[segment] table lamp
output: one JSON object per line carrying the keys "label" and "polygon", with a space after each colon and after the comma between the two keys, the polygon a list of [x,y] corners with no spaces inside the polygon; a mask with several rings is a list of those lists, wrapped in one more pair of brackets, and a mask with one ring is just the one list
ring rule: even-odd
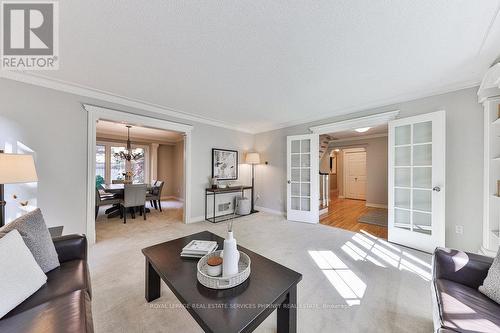
{"label": "table lamp", "polygon": [[38,180],[34,162],[32,155],[24,154],[7,154],[0,150],[0,227],[4,226],[5,222],[5,208],[6,202],[4,196],[4,184],[26,183],[39,181]]}
{"label": "table lamp", "polygon": [[252,165],[252,188],[251,209],[251,213],[253,213],[257,212],[254,208],[254,192],[255,190],[254,186],[255,186],[254,182],[255,170],[255,166],[256,164],[260,164],[260,157],[259,153],[253,152],[247,153],[245,162]]}

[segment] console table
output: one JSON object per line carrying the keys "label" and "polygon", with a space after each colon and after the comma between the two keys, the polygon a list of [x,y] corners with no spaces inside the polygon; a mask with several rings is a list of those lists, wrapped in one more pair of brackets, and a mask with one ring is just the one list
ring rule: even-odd
{"label": "console table", "polygon": [[[214,223],[225,221],[234,217],[235,218],[242,216],[236,215],[236,217],[233,213],[216,216],[216,195],[219,194],[236,193],[241,192],[242,197],[244,197],[244,190],[253,190],[253,186],[232,186],[224,188],[206,188],[205,193],[205,220]],[[208,217],[208,210],[207,212],[208,204],[208,198],[212,196],[213,198],[213,212],[212,217]]]}

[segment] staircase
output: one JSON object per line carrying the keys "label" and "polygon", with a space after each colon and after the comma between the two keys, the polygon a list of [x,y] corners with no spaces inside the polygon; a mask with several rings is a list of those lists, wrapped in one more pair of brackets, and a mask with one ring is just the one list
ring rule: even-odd
{"label": "staircase", "polygon": [[320,136],[319,149],[319,160],[321,160],[326,152],[328,151],[328,147],[329,143],[332,139],[333,138],[329,135],[322,135]]}

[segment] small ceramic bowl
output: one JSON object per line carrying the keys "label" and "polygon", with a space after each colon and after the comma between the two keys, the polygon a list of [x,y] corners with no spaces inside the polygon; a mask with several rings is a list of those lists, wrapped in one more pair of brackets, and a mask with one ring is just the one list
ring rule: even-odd
{"label": "small ceramic bowl", "polygon": [[207,274],[214,277],[216,276],[220,276],[222,273],[222,263],[223,259],[222,258],[217,256],[218,257],[212,257],[207,260]]}

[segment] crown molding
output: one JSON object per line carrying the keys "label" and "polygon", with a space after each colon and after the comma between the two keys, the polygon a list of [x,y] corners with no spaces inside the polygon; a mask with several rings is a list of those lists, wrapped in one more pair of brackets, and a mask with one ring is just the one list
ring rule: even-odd
{"label": "crown molding", "polygon": [[254,134],[255,132],[235,124],[204,117],[196,116],[173,108],[151,103],[138,99],[131,98],[123,96],[106,91],[93,88],[61,80],[51,78],[38,74],[28,73],[21,71],[7,71],[1,70],[0,77],[16,81],[46,88],[112,103],[122,105],[133,108],[148,111],[181,119],[234,130],[247,133]]}
{"label": "crown molding", "polygon": [[358,104],[345,108],[334,110],[335,114],[308,117],[299,120],[281,123],[274,126],[262,127],[256,130],[254,134],[263,133],[281,129],[305,124],[318,121],[325,120],[325,121],[332,117],[349,115],[350,114],[377,108],[381,108],[401,103],[408,102],[419,99],[431,97],[466,89],[480,86],[481,81],[477,80],[470,80],[472,81],[467,81],[449,85],[436,89],[431,89],[414,93],[404,94],[397,96],[398,97],[383,99],[363,104]]}
{"label": "crown molding", "polygon": [[239,125],[218,120],[194,115],[168,107],[152,103],[115,94],[105,91],[61,80],[51,78],[38,74],[29,73],[22,71],[6,71],[2,70],[0,73],[0,78],[3,78],[25,83],[81,96],[126,106],[133,108],[170,116],[176,118],[234,130],[237,131],[252,134],[258,134],[327,119],[333,116],[339,116],[366,110],[383,107],[390,105],[443,94],[474,87],[479,86],[481,82],[476,80],[467,81],[449,85],[436,89],[431,89],[414,93],[403,94],[393,98],[382,99],[368,103],[354,105],[350,107],[334,110],[335,114],[324,114],[316,116],[304,118],[298,120],[280,123],[275,125],[252,128],[244,127]]}

